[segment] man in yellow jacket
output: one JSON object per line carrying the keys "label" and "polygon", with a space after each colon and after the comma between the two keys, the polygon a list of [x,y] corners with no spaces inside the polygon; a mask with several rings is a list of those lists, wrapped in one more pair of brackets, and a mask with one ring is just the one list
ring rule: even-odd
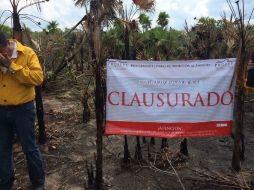
{"label": "man in yellow jacket", "polygon": [[5,33],[0,32],[0,190],[10,190],[14,180],[14,171],[12,149],[12,145],[14,134],[15,132],[21,144],[23,151],[26,156],[30,180],[32,185],[31,190],[43,190],[44,188],[45,177],[43,168],[42,157],[36,142],[34,127],[35,117],[35,107],[34,105],[35,91],[34,87],[41,84],[43,80],[43,73],[37,56],[31,48],[24,46],[15,40],[7,40]]}

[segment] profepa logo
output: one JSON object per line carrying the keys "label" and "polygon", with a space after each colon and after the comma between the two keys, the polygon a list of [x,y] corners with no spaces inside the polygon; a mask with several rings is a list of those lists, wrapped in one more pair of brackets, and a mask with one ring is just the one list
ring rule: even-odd
{"label": "profepa logo", "polygon": [[227,59],[223,60],[221,60],[216,62],[215,65],[216,68],[222,68],[229,67],[233,67],[235,62],[231,60]]}
{"label": "profepa logo", "polygon": [[110,69],[123,70],[125,70],[128,66],[127,62],[112,61],[111,61],[107,63],[107,67]]}

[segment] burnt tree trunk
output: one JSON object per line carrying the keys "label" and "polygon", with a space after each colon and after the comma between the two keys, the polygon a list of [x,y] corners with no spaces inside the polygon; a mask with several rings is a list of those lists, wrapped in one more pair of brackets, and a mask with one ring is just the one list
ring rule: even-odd
{"label": "burnt tree trunk", "polygon": [[20,22],[20,18],[16,8],[14,6],[12,15],[13,17],[13,38],[17,40],[22,43],[23,42],[22,37],[22,28]]}
{"label": "burnt tree trunk", "polygon": [[155,138],[153,137],[151,137],[150,142],[151,145],[155,145]]}
{"label": "burnt tree trunk", "polygon": [[[124,36],[124,43],[125,47],[124,52],[124,59],[128,60],[130,59],[130,55],[129,50],[130,49],[129,44],[129,32],[127,27],[125,27]],[[124,139],[125,137],[124,152],[124,156],[123,160],[125,164],[129,164],[130,162],[130,154],[128,148],[128,140],[126,134],[125,136]]]}
{"label": "burnt tree trunk", "polygon": [[125,164],[129,164],[130,162],[130,153],[128,149],[128,142],[126,134],[124,137],[124,156],[123,161]]}
{"label": "burnt tree trunk", "polygon": [[140,143],[140,138],[138,136],[136,137],[137,143],[135,153],[135,154],[134,158],[138,161],[141,161],[142,159],[142,153]]}
{"label": "burnt tree trunk", "polygon": [[46,141],[45,123],[44,120],[44,110],[43,106],[42,95],[41,90],[42,92],[42,87],[40,86],[36,86],[35,89],[36,94],[35,99],[36,105],[37,117],[39,129],[39,135],[38,139],[39,143],[44,144]]}
{"label": "burnt tree trunk", "polygon": [[[39,135],[38,140],[39,138],[39,143],[45,143],[46,141],[45,123],[44,120],[44,111],[43,107],[41,90],[41,86],[37,86],[36,88],[35,86],[35,91],[36,95],[35,99],[36,105],[36,110],[38,122],[39,130]],[[13,38],[17,40],[22,43],[23,43],[22,28],[21,29],[20,18],[16,7],[13,7]]]}
{"label": "burnt tree trunk", "polygon": [[85,124],[89,121],[91,116],[88,104],[88,97],[89,99],[88,93],[84,93],[83,97],[82,97],[83,113],[82,112],[83,123]]}
{"label": "burnt tree trunk", "polygon": [[125,44],[124,48],[125,46],[124,53],[124,59],[129,60],[130,58],[130,52],[129,37],[129,32],[127,27],[125,27],[124,33],[125,31],[124,36],[124,46]]}
{"label": "burnt tree trunk", "polygon": [[233,150],[232,167],[235,171],[239,172],[241,170],[241,166],[240,162],[241,158],[240,159],[241,153],[241,149],[240,144],[241,138],[243,135],[243,128],[244,108],[244,101],[245,97],[244,84],[244,78],[246,70],[248,60],[247,55],[247,51],[245,45],[245,41],[243,36],[241,36],[240,44],[238,52],[236,69],[237,77],[237,86],[238,86],[236,94],[236,115],[235,119],[236,125],[234,133],[234,143]]}
{"label": "burnt tree trunk", "polygon": [[92,0],[90,3],[91,16],[89,18],[89,28],[90,46],[92,54],[92,61],[95,65],[96,86],[95,91],[95,95],[96,99],[95,100],[96,114],[97,136],[96,144],[97,146],[96,169],[95,188],[98,190],[102,189],[103,179],[103,156],[102,152],[103,144],[103,129],[104,103],[102,83],[102,75],[101,70],[102,70],[101,47],[101,25],[100,21],[101,13],[101,1],[99,0]]}
{"label": "burnt tree trunk", "polygon": [[84,63],[85,65],[84,58],[84,46],[82,46],[80,50],[80,61],[81,59],[80,63],[80,67],[81,73],[84,73]]}
{"label": "burnt tree trunk", "polygon": [[180,144],[180,151],[183,155],[188,156],[189,155],[188,151],[187,140],[185,137],[184,139]]}
{"label": "burnt tree trunk", "polygon": [[102,66],[99,64],[97,65],[96,74],[96,101],[95,99],[96,105],[96,114],[97,134],[97,150],[96,169],[96,187],[97,189],[101,189],[103,181],[103,157],[102,153],[103,143],[103,115],[104,117],[103,110],[104,112],[103,107],[103,93],[101,79],[101,69],[98,67]]}
{"label": "burnt tree trunk", "polygon": [[168,147],[168,143],[167,138],[162,138],[161,141],[161,149],[163,149],[167,147]]}
{"label": "burnt tree trunk", "polygon": [[243,133],[243,121],[244,111],[243,107],[244,97],[244,91],[243,87],[239,87],[238,90],[236,104],[237,110],[236,119],[236,126],[234,134],[234,140],[233,153],[232,164],[232,168],[237,172],[241,170],[241,166],[240,161],[241,160],[240,155],[241,151],[240,144],[241,137]]}

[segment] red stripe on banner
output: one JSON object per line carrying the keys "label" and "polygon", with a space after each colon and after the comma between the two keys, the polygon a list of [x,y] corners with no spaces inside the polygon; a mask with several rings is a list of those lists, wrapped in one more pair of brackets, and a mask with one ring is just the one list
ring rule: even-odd
{"label": "red stripe on banner", "polygon": [[117,121],[106,121],[106,127],[105,134],[110,135],[122,134],[123,135],[147,136],[167,138],[174,138],[195,137],[199,137],[220,136],[228,136],[231,134],[232,126],[232,121],[213,121],[207,122],[185,123],[167,123],[145,122],[139,122]]}

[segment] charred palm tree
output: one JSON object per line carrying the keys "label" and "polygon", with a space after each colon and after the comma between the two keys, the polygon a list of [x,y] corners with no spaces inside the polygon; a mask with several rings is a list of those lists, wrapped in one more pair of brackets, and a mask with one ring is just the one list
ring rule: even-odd
{"label": "charred palm tree", "polygon": [[[118,7],[120,2],[117,0],[112,1],[104,0],[90,0],[90,12],[87,17],[88,25],[89,46],[91,53],[91,61],[93,64],[96,82],[95,93],[96,98],[95,100],[96,114],[97,136],[97,142],[96,140],[97,147],[96,168],[95,189],[102,189],[103,179],[103,161],[102,163],[103,158],[102,154],[103,142],[103,132],[104,122],[103,124],[105,114],[103,113],[105,112],[104,108],[105,104],[104,99],[103,83],[102,74],[103,60],[104,62],[101,36],[103,25],[109,18],[113,18]],[[82,6],[87,6],[89,2],[85,0],[76,0],[74,4]]]}
{"label": "charred palm tree", "polygon": [[240,8],[239,1],[235,1],[237,9],[235,10],[230,0],[226,0],[231,10],[233,16],[236,22],[236,25],[238,29],[237,38],[235,39],[239,46],[235,71],[237,91],[236,92],[236,104],[235,125],[236,123],[234,134],[234,145],[233,150],[232,167],[235,171],[239,172],[241,170],[240,159],[240,153],[243,152],[243,147],[240,146],[240,142],[243,137],[243,126],[244,108],[245,90],[244,85],[246,76],[248,60],[249,60],[250,50],[249,46],[252,39],[250,37],[250,32],[251,28],[249,23],[253,13],[254,9],[253,8],[249,19],[247,25],[245,22],[245,16],[244,1],[242,1],[242,8]]}
{"label": "charred palm tree", "polygon": [[96,186],[97,190],[102,188],[102,148],[103,142],[102,144],[103,130],[103,117],[105,116],[104,111],[105,113],[104,106],[105,108],[104,95],[102,77],[102,70],[104,58],[103,57],[103,50],[101,36],[103,25],[108,24],[108,22],[114,19],[117,19],[117,15],[120,13],[121,14],[122,5],[122,1],[118,0],[109,1],[107,0],[74,0],[75,4],[86,7],[90,4],[90,13],[85,15],[89,16],[87,17],[88,22],[88,27],[89,45],[91,52],[91,58],[94,68],[96,80],[96,86],[95,90],[96,98],[95,102],[96,106],[96,112],[97,134],[97,147],[96,170]]}
{"label": "charred palm tree", "polygon": [[[12,6],[12,10],[13,28],[13,38],[14,38],[21,42],[23,41],[22,36],[22,28],[20,22],[20,16],[22,16],[21,10],[22,11],[27,8],[32,6],[36,6],[39,12],[40,10],[41,12],[41,8],[40,4],[48,1],[50,0],[34,0],[26,1],[26,5],[21,7],[20,6],[20,2],[23,0],[10,0],[11,6]],[[32,17],[34,16],[30,15],[31,17],[29,17],[29,15],[25,14],[27,15],[23,15],[23,18],[30,20],[30,21],[35,23],[36,22]],[[41,19],[38,17],[37,17],[37,18]],[[38,22],[36,23],[37,25],[38,23]],[[43,20],[42,18],[41,20]]]}
{"label": "charred palm tree", "polygon": [[94,0],[90,2],[90,11],[91,16],[88,20],[89,34],[90,38],[89,42],[91,50],[91,57],[93,64],[94,62],[95,70],[96,86],[95,90],[95,94],[96,98],[95,101],[96,113],[97,135],[97,142],[96,140],[97,148],[96,168],[96,172],[95,185],[96,189],[102,189],[103,179],[103,157],[102,153],[103,143],[103,130],[104,104],[103,100],[102,75],[102,54],[101,50],[102,46],[101,41],[101,34],[102,26],[100,22],[99,22],[101,15],[102,3],[98,0]]}

